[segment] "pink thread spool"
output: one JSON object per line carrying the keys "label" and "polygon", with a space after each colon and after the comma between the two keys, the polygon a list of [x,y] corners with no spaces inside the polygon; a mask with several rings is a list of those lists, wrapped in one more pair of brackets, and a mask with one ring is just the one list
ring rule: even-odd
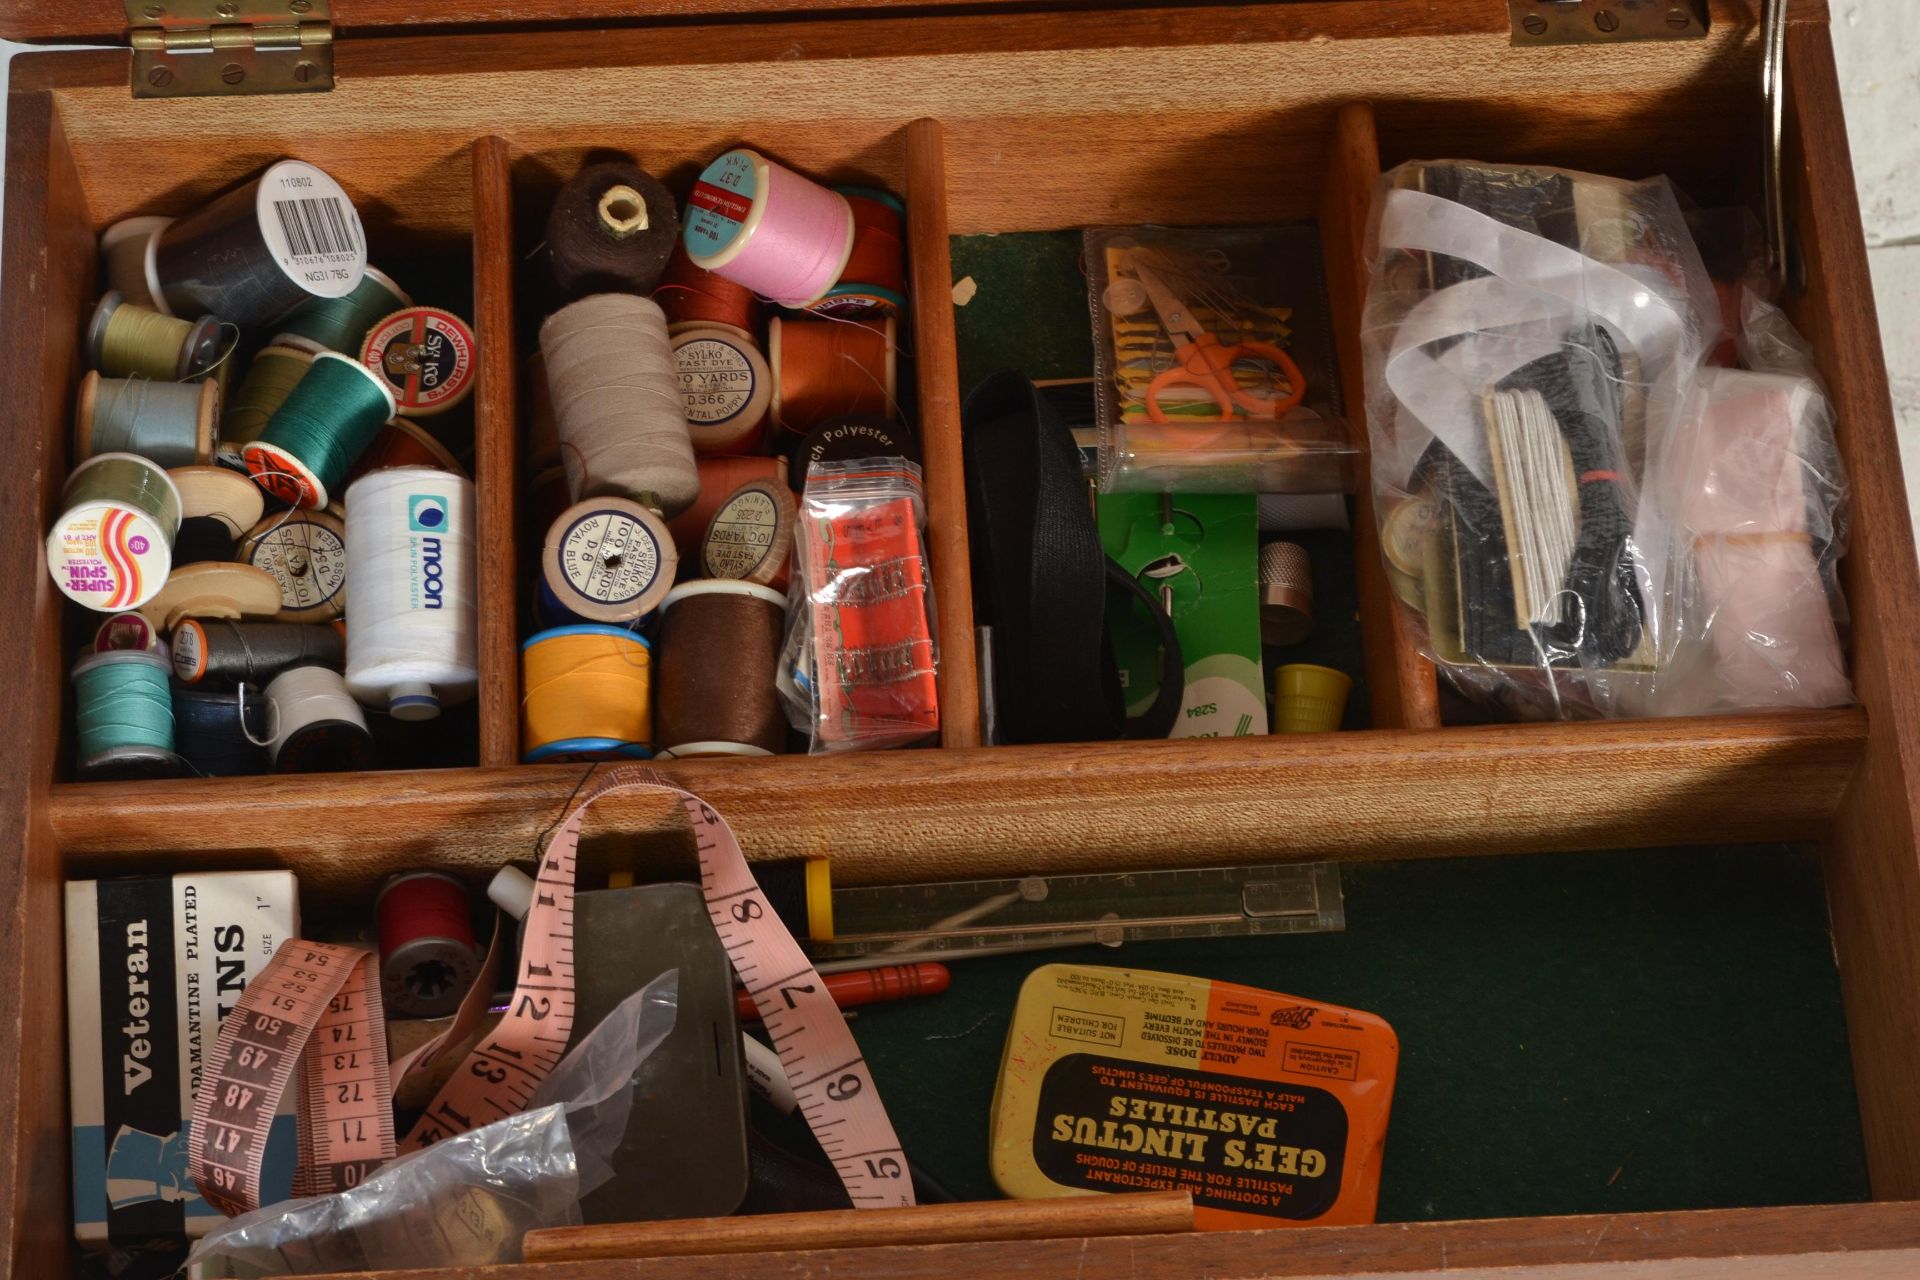
{"label": "pink thread spool", "polygon": [[845,197],[745,148],[728,151],[709,164],[694,187],[682,236],[692,262],[785,307],[805,307],[819,300],[837,283],[853,251],[855,226],[852,208]]}

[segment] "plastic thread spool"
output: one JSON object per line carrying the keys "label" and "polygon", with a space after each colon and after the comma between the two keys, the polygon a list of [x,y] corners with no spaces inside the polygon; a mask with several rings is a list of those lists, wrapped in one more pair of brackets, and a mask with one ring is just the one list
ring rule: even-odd
{"label": "plastic thread spool", "polygon": [[91,654],[77,661],[71,673],[75,688],[79,770],[81,777],[173,776],[183,768],[174,751],[174,722],[165,661],[154,653],[130,649]]}
{"label": "plastic thread spool", "polygon": [[406,721],[437,718],[443,706],[470,700],[477,686],[473,484],[462,476],[428,468],[398,468],[373,472],[355,482],[348,491],[346,529],[348,576],[354,585],[354,607],[347,617],[347,683],[356,698]]}
{"label": "plastic thread spool", "polygon": [[662,518],[637,503],[619,498],[593,498],[570,506],[550,526],[541,555],[542,596],[565,616],[591,622],[634,625],[654,611],[673,585],[679,561],[677,548]]}
{"label": "plastic thread spool", "polygon": [[796,504],[791,490],[777,478],[750,481],[733,491],[720,505],[708,527],[701,546],[701,570],[707,578],[736,580],[783,589],[787,579],[797,516]]}
{"label": "plastic thread spool", "polygon": [[649,294],[657,285],[681,230],[675,199],[662,183],[629,161],[609,161],[586,166],[560,190],[548,218],[545,237],[553,278],[561,295],[569,300],[606,292]]}
{"label": "plastic thread spool", "polygon": [[650,648],[645,640],[633,632],[606,625],[588,624],[562,627],[536,633],[522,645],[522,760],[528,763],[649,757],[652,737]]}
{"label": "plastic thread spool", "polygon": [[660,308],[648,299],[619,294],[599,294],[577,301],[550,316],[541,326],[540,339],[572,498],[608,495],[640,500],[672,516],[693,502],[700,489],[675,362]]}
{"label": "plastic thread spool", "polygon": [[1272,679],[1276,731],[1283,733],[1313,733],[1332,732],[1339,729],[1352,683],[1351,678],[1337,670],[1313,664],[1287,664],[1275,669]]}
{"label": "plastic thread spool", "polygon": [[789,432],[802,433],[827,420],[844,415],[869,415],[891,419],[897,399],[897,362],[896,321],[890,316],[876,323],[775,318],[769,322],[768,361],[773,377],[771,414],[775,423]]}
{"label": "plastic thread spool", "polygon": [[1313,622],[1313,587],[1310,556],[1304,548],[1294,543],[1278,541],[1265,544],[1260,549],[1259,561],[1261,630],[1263,644],[1281,646],[1300,643],[1311,633]]}
{"label": "plastic thread spool", "polygon": [[356,209],[340,185],[318,167],[293,159],[272,164],[257,178],[162,228],[149,242],[146,266],[149,288],[159,310],[185,318],[215,314],[245,330],[277,323],[311,298],[341,298],[360,285],[366,264],[366,242]]}
{"label": "plastic thread spool", "polygon": [[766,362],[753,344],[725,330],[713,328],[685,329],[671,340],[691,443],[696,453],[751,453],[760,440],[771,397],[771,377]]}
{"label": "plastic thread spool", "polygon": [[204,562],[175,566],[162,590],[139,609],[154,625],[170,630],[189,617],[228,619],[267,619],[273,617],[281,600],[278,585],[269,574],[246,565],[229,562]]}
{"label": "plastic thread spool", "polygon": [[355,360],[331,351],[316,356],[306,373],[270,419],[260,437],[246,446],[242,456],[257,482],[272,495],[292,505],[308,508],[325,507],[346,479],[346,473],[396,411],[396,400],[383,379]]}
{"label": "plastic thread spool", "polygon": [[298,666],[319,666],[338,671],[343,664],[344,640],[336,625],[185,619],[172,630],[172,669],[176,680],[187,685],[258,685],[267,683],[283,672]]}
{"label": "plastic thread spool", "polygon": [[219,414],[219,389],[212,379],[189,383],[158,382],[140,378],[109,378],[91,371],[82,379],[75,414],[75,455],[81,459],[113,452],[138,454],[165,467],[182,467],[210,460],[214,445],[214,426]]}
{"label": "plastic thread spool", "polygon": [[906,306],[906,262],[903,228],[904,204],[891,194],[874,188],[843,186],[834,188],[848,200],[855,224],[853,249],[838,280],[825,297],[807,309],[816,314],[850,318],[877,312],[898,313]]}
{"label": "plastic thread spool", "polygon": [[701,580],[677,586],[663,603],[659,642],[657,737],[672,758],[768,755],[785,749],[787,726],[774,685],[785,624],[785,597],[765,586],[731,580]]}
{"label": "plastic thread spool", "polygon": [[161,632],[142,614],[135,612],[112,615],[101,623],[95,634],[92,646],[93,652],[100,653],[115,651],[141,651],[154,653],[164,658],[169,657],[169,648]]}
{"label": "plastic thread spool", "polygon": [[719,274],[780,305],[799,308],[814,304],[838,282],[852,252],[855,230],[853,212],[845,197],[745,148],[725,152],[708,165],[694,187],[685,221],[684,241],[692,264]]}
{"label": "plastic thread spool", "polygon": [[420,425],[405,418],[397,418],[385,425],[350,471],[350,479],[356,479],[370,472],[398,467],[422,466],[464,475],[464,470],[446,447]]}
{"label": "plastic thread spool", "polygon": [[265,742],[269,716],[268,705],[258,694],[248,699],[243,692],[190,688],[175,684],[171,691],[175,728],[176,751],[194,773],[210,777],[264,774],[270,766]]}
{"label": "plastic thread spool", "polygon": [[220,435],[223,445],[241,447],[257,439],[275,412],[305,376],[313,361],[313,353],[278,341],[258,351],[238,386],[226,400],[220,422]]}
{"label": "plastic thread spool", "polygon": [[385,316],[414,304],[411,297],[383,272],[367,265],[360,283],[350,293],[334,298],[316,298],[301,306],[290,315],[282,326],[282,334],[301,338],[323,349],[354,356],[361,352],[368,332]]}
{"label": "plastic thread spool", "polygon": [[653,297],[667,317],[669,334],[676,335],[688,329],[717,328],[752,342],[760,306],[752,291],[718,274],[693,265],[684,244],[677,244]]}
{"label": "plastic thread spool", "polygon": [[917,442],[909,429],[882,416],[866,414],[847,414],[828,419],[812,429],[797,443],[788,473],[789,487],[797,494],[804,491],[807,476],[814,465],[823,462],[844,462],[873,457],[900,457],[917,463],[921,460]]}
{"label": "plastic thread spool", "polygon": [[382,992],[387,1006],[403,1016],[421,1018],[443,1017],[454,1013],[479,973],[481,958],[464,885],[444,873],[425,871],[402,874],[387,880],[377,895],[375,905],[381,960]]}
{"label": "plastic thread spool", "polygon": [[147,281],[146,265],[149,241],[173,219],[162,216],[137,216],[117,222],[102,232],[99,242],[103,277],[111,289],[120,292],[128,301],[151,308],[156,306]]}
{"label": "plastic thread spool", "polygon": [[172,547],[182,519],[182,498],[169,475],[151,460],[129,453],[104,453],[87,460],[70,475],[63,490],[60,513],[46,539],[46,558],[54,582],[65,595],[88,608],[115,613],[144,606],[163,589],[172,566]]}
{"label": "plastic thread spool", "polygon": [[475,338],[469,326],[455,314],[435,307],[410,306],[379,319],[367,333],[357,353],[361,362],[385,380],[401,415],[418,418],[442,414],[463,402],[472,391],[477,371]]}
{"label": "plastic thread spool", "polygon": [[269,573],[279,586],[282,601],[276,616],[281,621],[324,621],[344,617],[346,603],[347,559],[344,521],[330,511],[292,511],[266,517],[249,531],[239,550],[238,560]]}
{"label": "plastic thread spool", "polygon": [[220,356],[220,322],[211,315],[192,321],[175,318],[129,300],[117,290],[106,293],[96,308],[87,337],[89,362],[101,373],[110,377],[134,377],[164,381],[182,380],[204,373]]}
{"label": "plastic thread spool", "polygon": [[339,673],[323,667],[295,667],[279,675],[266,688],[265,695],[271,709],[272,736],[268,749],[273,768],[280,773],[323,773],[352,771],[367,768],[373,761],[373,741],[360,706],[350,694]]}

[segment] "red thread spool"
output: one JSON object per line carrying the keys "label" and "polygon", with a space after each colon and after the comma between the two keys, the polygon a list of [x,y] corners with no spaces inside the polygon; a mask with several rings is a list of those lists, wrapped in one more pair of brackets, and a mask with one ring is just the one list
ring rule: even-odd
{"label": "red thread spool", "polygon": [[388,1008],[404,1016],[428,1018],[453,1014],[478,975],[481,959],[464,886],[453,877],[437,872],[416,872],[398,875],[387,882],[376,899],[375,910],[380,945],[383,992]]}
{"label": "red thread spool", "polygon": [[751,342],[758,315],[758,301],[750,290],[715,273],[695,266],[687,255],[684,243],[678,243],[652,298],[667,317],[669,335],[675,335],[689,328],[718,326],[728,329]]}
{"label": "red thread spool", "polygon": [[767,353],[773,376],[772,416],[781,429],[802,434],[826,419],[848,414],[871,414],[892,419],[897,401],[897,360],[896,321],[890,316],[877,323],[776,318],[770,322]]}
{"label": "red thread spool", "polygon": [[854,216],[855,229],[853,250],[838,282],[824,298],[805,309],[816,314],[838,317],[851,317],[881,313],[897,314],[905,308],[907,286],[902,204],[889,193],[868,188],[844,187],[836,189],[847,199]]}
{"label": "red thread spool", "polygon": [[744,484],[763,479],[786,483],[788,462],[782,457],[709,455],[695,458],[701,489],[691,506],[669,521],[669,531],[677,546],[692,549],[683,562],[690,567],[698,564],[698,553],[713,518],[728,496]]}

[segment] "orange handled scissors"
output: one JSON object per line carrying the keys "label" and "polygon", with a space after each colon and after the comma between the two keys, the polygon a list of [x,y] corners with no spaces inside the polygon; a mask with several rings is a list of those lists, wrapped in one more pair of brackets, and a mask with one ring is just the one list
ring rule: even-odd
{"label": "orange handled scissors", "polygon": [[[1306,383],[1297,365],[1281,348],[1255,340],[1228,347],[1202,328],[1184,302],[1171,292],[1154,270],[1135,262],[1135,272],[1169,336],[1173,339],[1175,364],[1152,379],[1144,397],[1150,420],[1160,425],[1172,421],[1160,405],[1160,393],[1173,386],[1192,386],[1204,390],[1218,408],[1223,421],[1239,415],[1259,419],[1276,419],[1302,402]],[[1241,389],[1234,375],[1234,366],[1242,361],[1264,360],[1280,368],[1291,390],[1284,396],[1263,396]]]}

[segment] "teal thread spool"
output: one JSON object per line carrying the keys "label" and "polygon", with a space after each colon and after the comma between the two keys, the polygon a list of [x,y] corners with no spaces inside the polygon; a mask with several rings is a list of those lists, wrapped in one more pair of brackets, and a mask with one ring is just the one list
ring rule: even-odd
{"label": "teal thread spool", "polygon": [[207,463],[211,458],[219,409],[219,387],[215,380],[180,383],[106,377],[91,371],[82,381],[75,414],[75,458],[83,460],[105,453],[122,452],[140,455],[167,469]]}
{"label": "teal thread spool", "polygon": [[361,282],[353,291],[341,298],[316,298],[300,308],[281,327],[282,334],[306,339],[324,349],[354,356],[359,353],[367,333],[380,320],[393,311],[412,306],[412,299],[390,278],[376,268],[368,267]]}
{"label": "teal thread spool", "polygon": [[380,376],[353,359],[331,351],[321,353],[268,422],[260,437],[244,447],[243,457],[254,479],[269,493],[302,509],[325,507],[343,484],[351,467],[397,410],[396,398]]}
{"label": "teal thread spool", "polygon": [[88,655],[74,664],[72,675],[76,696],[79,773],[82,778],[171,777],[182,772],[182,763],[174,751],[174,715],[168,678],[169,666],[157,653],[137,650],[116,650]]}

